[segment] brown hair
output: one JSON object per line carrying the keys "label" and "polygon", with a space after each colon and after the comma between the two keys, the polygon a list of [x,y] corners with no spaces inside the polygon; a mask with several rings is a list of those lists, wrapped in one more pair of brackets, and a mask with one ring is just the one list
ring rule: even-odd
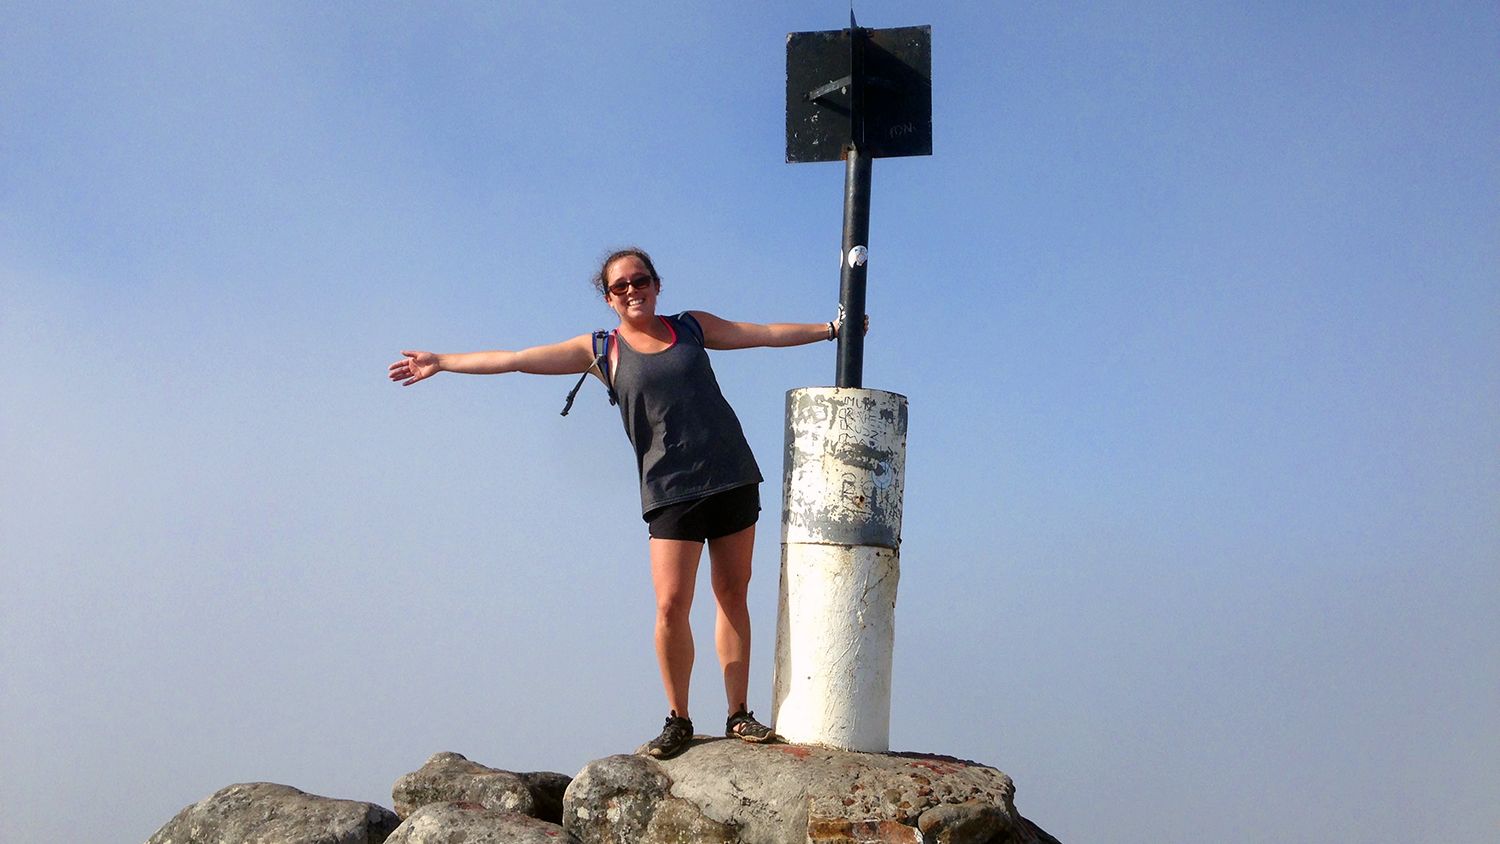
{"label": "brown hair", "polygon": [[643,263],[654,281],[660,284],[660,278],[649,255],[642,249],[633,246],[614,251],[607,256],[601,264],[599,270],[593,279],[593,284],[600,295],[607,299],[609,295],[606,274],[609,266],[618,260],[627,257],[635,257]]}

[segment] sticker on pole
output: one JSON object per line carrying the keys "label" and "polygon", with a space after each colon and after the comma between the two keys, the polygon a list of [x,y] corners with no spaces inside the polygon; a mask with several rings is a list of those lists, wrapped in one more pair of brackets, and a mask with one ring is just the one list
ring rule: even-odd
{"label": "sticker on pole", "polygon": [[847,255],[847,261],[850,268],[862,266],[866,264],[867,260],[867,248],[861,244],[850,249]]}

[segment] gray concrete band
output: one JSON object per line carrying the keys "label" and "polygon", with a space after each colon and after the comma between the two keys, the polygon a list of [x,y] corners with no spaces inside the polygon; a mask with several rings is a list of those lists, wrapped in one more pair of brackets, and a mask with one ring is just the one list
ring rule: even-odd
{"label": "gray concrete band", "polygon": [[787,392],[783,502],[783,542],[880,547],[899,551],[901,531],[908,410],[906,397],[892,392],[860,388],[806,387]]}

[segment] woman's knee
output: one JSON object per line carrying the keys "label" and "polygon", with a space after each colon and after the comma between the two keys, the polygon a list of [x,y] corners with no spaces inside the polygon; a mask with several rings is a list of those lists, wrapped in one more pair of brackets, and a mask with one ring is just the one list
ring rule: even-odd
{"label": "woman's knee", "polygon": [[717,602],[722,606],[744,605],[747,599],[750,576],[750,568],[748,563],[742,567],[731,567],[715,568],[712,578],[712,585]]}
{"label": "woman's knee", "polygon": [[657,617],[659,622],[665,621],[674,623],[686,621],[693,601],[698,561],[703,546],[695,543],[653,538],[650,544],[653,583],[656,599]]}
{"label": "woman's knee", "polygon": [[659,591],[657,595],[656,608],[658,622],[677,623],[686,623],[690,614],[693,596],[692,590],[679,590]]}
{"label": "woman's knee", "polygon": [[714,558],[711,579],[716,598],[722,603],[734,600],[743,601],[747,593],[752,573],[751,559],[749,553],[737,553],[733,554],[722,554]]}

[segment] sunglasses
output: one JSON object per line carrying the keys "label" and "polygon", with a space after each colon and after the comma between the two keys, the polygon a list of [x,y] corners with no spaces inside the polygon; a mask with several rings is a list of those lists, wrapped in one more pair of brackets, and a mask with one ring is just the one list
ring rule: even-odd
{"label": "sunglasses", "polygon": [[629,279],[623,279],[610,284],[608,287],[609,292],[617,296],[623,295],[630,289],[640,290],[645,288],[655,280],[649,275],[642,274]]}

